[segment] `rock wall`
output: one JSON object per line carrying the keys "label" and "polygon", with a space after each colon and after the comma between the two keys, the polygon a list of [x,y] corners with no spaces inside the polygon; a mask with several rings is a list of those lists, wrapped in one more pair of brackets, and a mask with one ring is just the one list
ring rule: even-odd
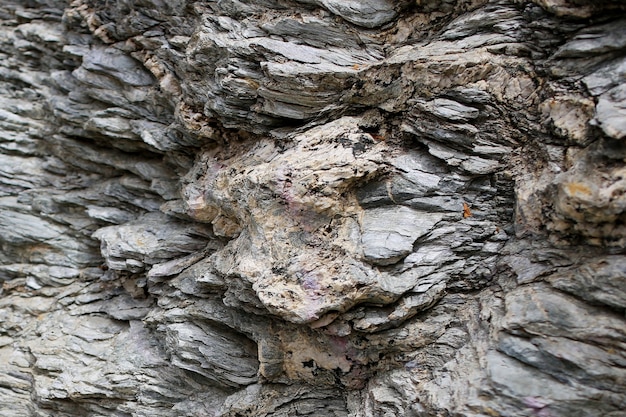
{"label": "rock wall", "polygon": [[622,0],[517,0],[202,0],[0,0],[0,415],[13,417],[128,416],[417,416],[626,416],[626,6]]}

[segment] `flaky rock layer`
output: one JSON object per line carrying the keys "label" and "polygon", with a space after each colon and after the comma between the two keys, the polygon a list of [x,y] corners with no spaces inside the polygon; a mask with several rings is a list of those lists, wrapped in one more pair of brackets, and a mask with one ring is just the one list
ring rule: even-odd
{"label": "flaky rock layer", "polygon": [[622,1],[421,0],[267,0],[245,1],[77,0],[0,0],[0,410],[2,416],[273,416],[625,416],[626,402],[626,82],[626,8]]}

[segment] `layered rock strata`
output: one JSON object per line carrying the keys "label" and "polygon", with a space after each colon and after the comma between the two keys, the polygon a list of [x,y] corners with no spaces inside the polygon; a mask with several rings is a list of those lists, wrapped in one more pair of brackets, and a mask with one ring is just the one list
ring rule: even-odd
{"label": "layered rock strata", "polygon": [[79,0],[0,1],[0,414],[9,416],[541,416],[626,416],[626,167],[626,8],[621,1],[421,0],[268,0],[244,1]]}

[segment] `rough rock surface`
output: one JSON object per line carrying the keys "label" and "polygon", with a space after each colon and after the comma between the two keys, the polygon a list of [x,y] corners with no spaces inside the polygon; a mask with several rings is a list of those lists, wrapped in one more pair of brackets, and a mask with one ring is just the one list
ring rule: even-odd
{"label": "rough rock surface", "polygon": [[0,416],[131,416],[420,416],[626,416],[626,7],[623,1],[599,0],[360,0],[116,0],[0,0]]}

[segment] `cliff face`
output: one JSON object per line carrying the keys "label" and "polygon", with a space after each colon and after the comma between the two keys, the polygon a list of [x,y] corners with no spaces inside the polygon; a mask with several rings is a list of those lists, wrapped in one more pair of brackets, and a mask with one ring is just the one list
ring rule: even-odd
{"label": "cliff face", "polygon": [[622,1],[512,0],[263,0],[173,1],[151,0],[0,0],[0,415],[10,416],[531,416],[625,416],[626,402],[626,8]]}

